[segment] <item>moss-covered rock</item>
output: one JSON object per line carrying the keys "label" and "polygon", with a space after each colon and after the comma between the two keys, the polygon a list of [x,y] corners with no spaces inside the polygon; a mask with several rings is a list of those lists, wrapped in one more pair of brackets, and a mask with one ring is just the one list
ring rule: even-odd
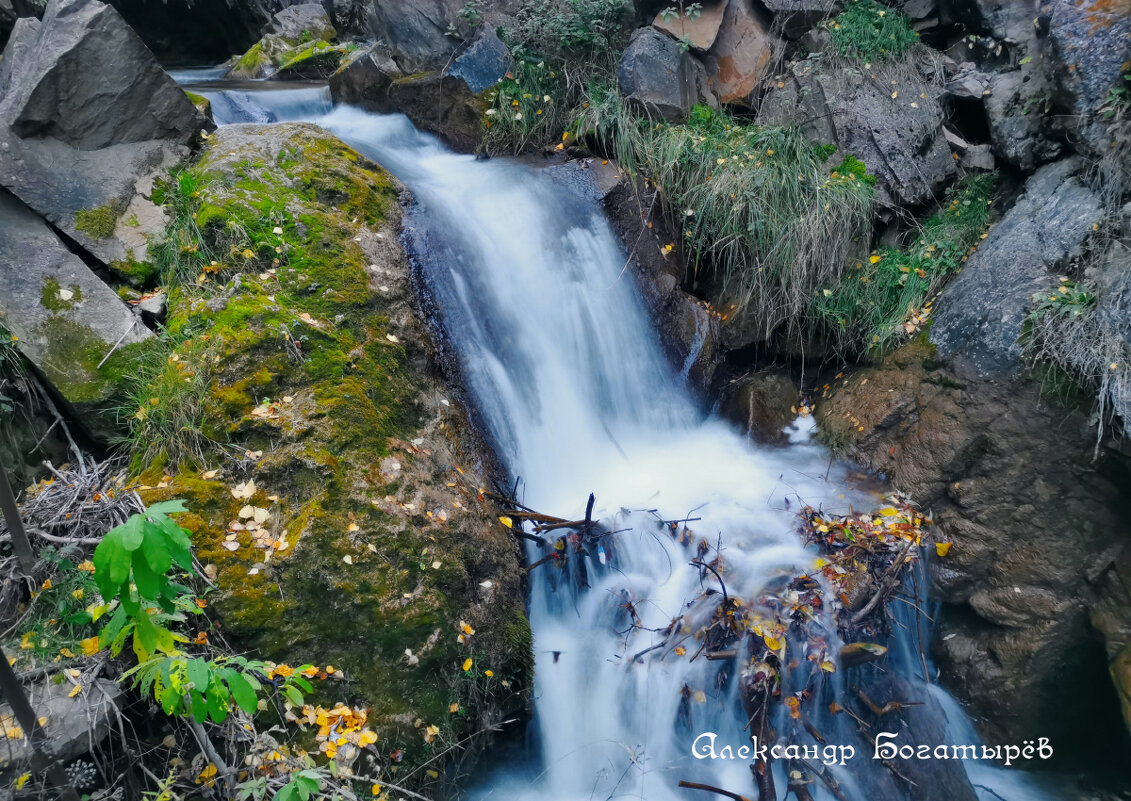
{"label": "moss-covered rock", "polygon": [[[221,128],[199,163],[178,177],[167,201],[175,217],[163,252],[177,255],[166,274],[183,277],[169,289],[169,350],[151,379],[156,406],[138,408],[137,433],[146,500],[184,497],[192,513],[182,518],[218,588],[211,604],[228,635],[270,659],[345,668],[355,700],[369,707],[387,748],[402,747],[408,760],[427,759],[447,736],[456,740],[521,703],[530,680],[530,635],[523,611],[516,547],[478,494],[485,481],[471,466],[479,460],[464,444],[465,417],[429,371],[429,343],[413,311],[406,259],[397,241],[400,213],[393,179],[348,147],[310,124]],[[166,455],[143,447],[166,436],[157,417],[164,404],[182,404],[177,426],[196,408],[197,447]],[[246,505],[268,511],[259,525],[239,515]],[[426,746],[422,726],[435,724],[444,734]]]}
{"label": "moss-covered rock", "polygon": [[275,76],[280,79],[301,79],[326,80],[338,69],[349,50],[347,46],[334,45],[328,42],[319,41],[304,45],[282,62]]}

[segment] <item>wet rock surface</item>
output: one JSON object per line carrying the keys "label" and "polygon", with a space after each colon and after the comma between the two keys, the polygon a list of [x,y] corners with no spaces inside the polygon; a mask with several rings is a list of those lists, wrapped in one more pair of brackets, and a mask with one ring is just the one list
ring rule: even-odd
{"label": "wet rock surface", "polygon": [[[1094,435],[1085,408],[1065,407],[1030,383],[981,380],[974,371],[943,367],[927,347],[910,345],[881,366],[863,370],[835,383],[828,398],[818,402],[817,418],[826,439],[861,464],[883,474],[932,512],[943,538],[954,543],[947,555],[932,562],[931,577],[944,611],[933,649],[945,682],[970,704],[978,724],[989,737],[1054,737],[1067,761],[1118,752],[1124,739],[1110,674],[1118,672],[1131,614],[1131,602],[1119,577],[1131,563],[1131,540],[1119,517],[1128,479],[1114,453],[1093,462]],[[1058,690],[1072,675],[1073,708],[1065,709]],[[1093,621],[1104,617],[1107,635]]]}
{"label": "wet rock surface", "polygon": [[1041,169],[1028,180],[1024,194],[995,227],[948,288],[939,305],[930,336],[944,358],[960,355],[985,374],[1017,370],[1020,362],[1022,329],[1034,292],[1050,291],[1059,284],[1055,273],[1081,252],[1085,238],[1092,233],[1102,214],[1100,198],[1084,184],[1080,174],[1083,164],[1069,159]]}

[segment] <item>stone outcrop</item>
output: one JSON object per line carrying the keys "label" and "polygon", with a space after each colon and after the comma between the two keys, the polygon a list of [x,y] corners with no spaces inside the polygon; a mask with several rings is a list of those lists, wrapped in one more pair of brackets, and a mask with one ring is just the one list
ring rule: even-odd
{"label": "stone outcrop", "polygon": [[388,109],[388,89],[393,80],[402,76],[401,70],[386,48],[380,45],[369,45],[348,55],[329,79],[329,88],[335,102],[357,105],[372,111],[382,112]]}
{"label": "stone outcrop", "polygon": [[956,174],[956,166],[943,132],[942,92],[939,86],[912,73],[903,74],[895,87],[866,70],[822,68],[803,62],[794,64],[765,97],[758,120],[774,124],[804,122],[808,136],[816,143],[836,145],[840,153],[850,154],[864,162],[877,179],[877,198],[882,204],[915,205],[930,201],[938,189]]}
{"label": "stone outcrop", "polygon": [[692,17],[689,13],[673,14],[662,11],[658,13],[652,23],[655,28],[664,32],[676,40],[686,44],[693,50],[701,54],[710,50],[718,37],[729,2],[725,0],[716,0],[703,4],[698,16]]}
{"label": "stone outcrop", "polygon": [[[369,3],[367,20],[368,34],[372,39],[383,43],[395,53],[399,64],[409,73],[442,69],[459,47],[459,40],[448,33],[452,30],[460,31],[466,25],[459,15],[466,4],[464,0],[382,0]],[[503,17],[516,11],[521,0],[490,0],[482,5],[482,17],[477,27],[488,29],[495,27]]]}
{"label": "stone outcrop", "polygon": [[235,61],[229,75],[236,78],[265,78],[280,73],[280,77],[307,77],[300,72],[289,75],[286,73],[313,59],[318,59],[323,75],[329,75],[336,69],[344,54],[343,50],[333,47],[329,43],[336,38],[337,33],[324,9],[318,4],[306,3],[285,8],[274,15],[268,32]]}
{"label": "stone outcrop", "polygon": [[[1112,453],[1093,462],[1095,433],[1084,407],[1064,406],[1028,382],[982,380],[961,362],[948,368],[922,346],[909,346],[878,367],[866,369],[834,383],[828,398],[818,401],[817,415],[824,437],[863,465],[885,475],[934,515],[942,540],[954,543],[947,556],[932,560],[931,577],[944,607],[934,651],[945,680],[974,708],[988,739],[1051,737],[1066,758],[1101,760],[1122,746],[1121,723],[1110,673],[1126,670],[1120,660],[1131,626],[1131,602],[1122,578],[1131,567],[1131,541],[1121,520],[1128,487]],[[1072,703],[1064,704],[1065,687],[1070,688]],[[1112,655],[1103,651],[1105,637]]]}
{"label": "stone outcrop", "polygon": [[[202,287],[190,282],[169,295],[168,327],[189,336],[175,338],[176,363],[206,376],[197,414],[206,436],[258,454],[240,464],[224,462],[223,473],[205,481],[197,468],[169,466],[170,480],[161,482],[159,465],[142,474],[145,501],[184,498],[190,511],[178,521],[192,531],[195,551],[218,587],[209,604],[230,638],[264,657],[297,665],[309,662],[338,666],[351,676],[350,695],[370,710],[369,723],[385,742],[404,749],[406,763],[424,761],[421,733],[412,721],[449,721],[455,736],[466,737],[484,715],[510,715],[522,707],[532,661],[529,626],[524,615],[517,545],[479,495],[488,462],[454,390],[439,380],[425,321],[417,317],[407,259],[397,239],[401,227],[400,188],[386,172],[312,124],[221,127],[190,174],[200,182],[193,204],[200,235],[184,229],[178,243],[229,247],[229,221],[237,221],[247,237],[236,244],[249,253]],[[468,657],[510,684],[466,719],[448,715],[451,677],[463,677],[462,662]],[[282,549],[230,527],[243,503],[269,510]],[[257,209],[266,199],[288,211],[278,227]],[[264,165],[253,177],[233,181],[249,161]],[[235,498],[231,489],[252,480],[251,498]]]}
{"label": "stone outcrop", "polygon": [[778,51],[778,40],[771,32],[771,23],[755,6],[753,0],[728,0],[726,9],[717,38],[704,60],[711,88],[720,102],[752,105],[754,90],[770,68]]}
{"label": "stone outcrop", "polygon": [[704,97],[706,78],[703,65],[689,53],[684,51],[675,40],[653,28],[645,27],[635,32],[619,63],[617,77],[621,93],[632,102],[647,112],[673,122],[683,121],[697,102]]}
{"label": "stone outcrop", "polygon": [[1081,253],[1085,239],[1102,218],[1101,199],[1080,179],[1081,162],[1070,159],[1041,169],[1028,180],[1023,195],[998,223],[941,297],[930,334],[942,357],[962,357],[984,374],[1014,371],[1020,362],[1022,329],[1034,293],[1057,287],[1056,271],[1065,267],[1070,258]]}
{"label": "stone outcrop", "polygon": [[800,394],[794,382],[786,373],[773,370],[762,370],[741,377],[730,383],[725,389],[720,409],[722,415],[737,425],[757,443],[769,445],[786,445],[790,438],[783,430],[796,419]]}
{"label": "stone outcrop", "polygon": [[[26,690],[28,699],[38,716],[45,720],[44,727],[47,745],[56,760],[64,763],[88,753],[100,745],[110,732],[124,691],[115,681],[98,678],[81,687],[81,693],[72,693],[76,685],[68,681],[57,683],[47,679],[37,682]],[[8,738],[0,752],[0,770],[25,770],[33,767],[34,757],[28,738]],[[0,707],[0,717],[11,721],[13,713],[10,706],[5,704]]]}
{"label": "stone outcrop", "polygon": [[152,335],[123,301],[65,246],[42,219],[13,196],[0,189],[0,327],[18,338],[17,346],[72,408],[77,420],[98,437],[113,428],[102,416],[105,405],[118,388],[116,382],[122,373],[124,353]]}
{"label": "stone outcrop", "polygon": [[95,0],[51,0],[41,23],[23,19],[6,48],[0,72],[0,84],[8,89],[0,99],[0,184],[104,263],[130,274],[146,271],[148,237],[162,231],[164,215],[149,199],[153,180],[187,155],[187,147],[204,125],[204,119],[113,8]]}
{"label": "stone outcrop", "polygon": [[[509,54],[494,48],[490,40],[500,43],[492,32],[483,36],[492,52],[476,51],[467,62],[458,61],[446,72],[438,71],[405,75],[385,45],[372,45],[351,55],[329,79],[330,92],[335,102],[352,104],[379,113],[405,113],[417,128],[437,136],[455,150],[467,153],[476,152],[481,144],[484,115],[490,105],[483,92],[504,76]],[[474,92],[472,86],[484,88]]]}
{"label": "stone outcrop", "polygon": [[505,78],[513,67],[513,59],[507,47],[500,39],[494,30],[485,29],[465,51],[458,57],[446,71],[446,75],[463,80],[472,93],[478,94],[492,87]]}
{"label": "stone outcrop", "polygon": [[763,4],[772,13],[775,27],[784,36],[789,39],[795,39],[802,35],[818,23],[838,13],[842,4],[836,0],[762,0]]}
{"label": "stone outcrop", "polygon": [[323,6],[318,3],[301,3],[283,8],[273,16],[268,32],[289,39],[331,40],[337,38],[337,32],[329,16]]}
{"label": "stone outcrop", "polygon": [[200,129],[191,105],[137,36],[110,6],[91,0],[54,0],[47,8],[34,42],[22,42],[13,56],[18,59],[3,102],[5,122],[19,138],[50,137],[81,150],[93,150],[115,144],[128,144],[161,139],[184,145]]}

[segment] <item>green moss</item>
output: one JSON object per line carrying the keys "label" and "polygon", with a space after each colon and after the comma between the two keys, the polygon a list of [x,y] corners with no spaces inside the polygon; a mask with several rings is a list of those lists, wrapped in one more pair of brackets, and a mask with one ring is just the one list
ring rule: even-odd
{"label": "green moss", "polygon": [[263,67],[270,64],[270,60],[263,50],[262,42],[257,42],[238,60],[232,71],[236,74],[248,76],[256,74]]}
{"label": "green moss", "polygon": [[320,41],[303,47],[296,52],[283,59],[279,67],[279,73],[292,73],[297,75],[322,76],[327,76],[333,73],[339,66],[346,52],[344,48]]}
{"label": "green moss", "polygon": [[95,208],[77,211],[75,219],[75,228],[96,240],[109,238],[113,235],[119,213],[112,203],[108,203]]}
{"label": "green moss", "polygon": [[[351,689],[370,709],[384,743],[403,742],[407,752],[422,758],[419,732],[403,722],[419,718],[443,724],[467,649],[455,640],[461,618],[473,621],[485,664],[526,688],[530,629],[521,614],[514,552],[504,530],[481,517],[440,525],[426,514],[434,508],[383,510],[390,494],[410,499],[416,491],[448,494],[438,505],[451,510],[452,477],[402,447],[395,455],[405,468],[399,484],[382,476],[382,460],[419,435],[425,380],[412,369],[400,337],[389,337],[391,308],[372,287],[364,253],[355,240],[362,227],[386,227],[398,210],[393,179],[350,148],[310,127],[292,126],[282,141],[247,140],[236,153],[218,132],[199,163],[167,184],[164,195],[172,220],[163,252],[177,260],[165,268],[169,276],[168,351],[153,385],[159,409],[172,404],[162,377],[183,377],[168,388],[203,386],[190,427],[199,431],[200,455],[167,459],[144,450],[134,466],[159,465],[174,476],[168,488],[146,491],[146,500],[183,497],[193,513],[181,521],[192,533],[198,556],[217,570],[213,608],[232,639],[269,659],[339,665],[351,676]],[[271,511],[270,530],[289,543],[269,559],[241,532],[235,553],[224,546],[229,523],[247,502]],[[514,572],[513,593],[490,607],[499,625],[476,617],[468,607],[484,577],[499,581],[500,565]],[[253,499],[234,498],[229,489],[250,476],[259,488]],[[137,420],[138,445],[167,436]],[[200,471],[224,465],[218,480],[202,480]],[[245,473],[229,457],[250,452]],[[150,469],[143,480],[153,487],[162,474]],[[419,664],[407,665],[406,648],[419,656]],[[470,718],[452,724],[463,737]]]}
{"label": "green moss", "polygon": [[65,311],[71,309],[82,302],[83,297],[79,285],[72,285],[70,289],[64,290],[53,276],[44,279],[41,295],[41,305],[50,311]]}
{"label": "green moss", "polygon": [[112,260],[108,265],[113,272],[135,288],[143,289],[154,286],[159,275],[159,269],[155,263],[148,261],[137,261],[131,248],[127,253],[126,259],[118,260]]}

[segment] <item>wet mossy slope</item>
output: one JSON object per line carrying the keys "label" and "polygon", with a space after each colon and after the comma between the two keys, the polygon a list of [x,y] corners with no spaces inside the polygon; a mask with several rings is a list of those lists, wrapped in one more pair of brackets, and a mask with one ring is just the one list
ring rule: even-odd
{"label": "wet mossy slope", "polygon": [[400,213],[394,181],[378,167],[313,125],[226,127],[212,137],[199,163],[171,179],[163,194],[172,221],[161,251],[169,300],[167,350],[137,379],[133,453],[147,501],[184,497],[191,511],[181,522],[192,531],[197,554],[219,587],[210,604],[227,634],[265,657],[294,664],[329,664],[345,670],[350,684],[333,690],[369,707],[384,739],[425,755],[421,724],[441,726],[456,741],[494,715],[512,713],[530,684],[530,636],[523,612],[517,551],[506,530],[480,499],[476,456],[462,445],[466,417],[429,368],[429,342],[414,314],[406,259],[398,243]]}

